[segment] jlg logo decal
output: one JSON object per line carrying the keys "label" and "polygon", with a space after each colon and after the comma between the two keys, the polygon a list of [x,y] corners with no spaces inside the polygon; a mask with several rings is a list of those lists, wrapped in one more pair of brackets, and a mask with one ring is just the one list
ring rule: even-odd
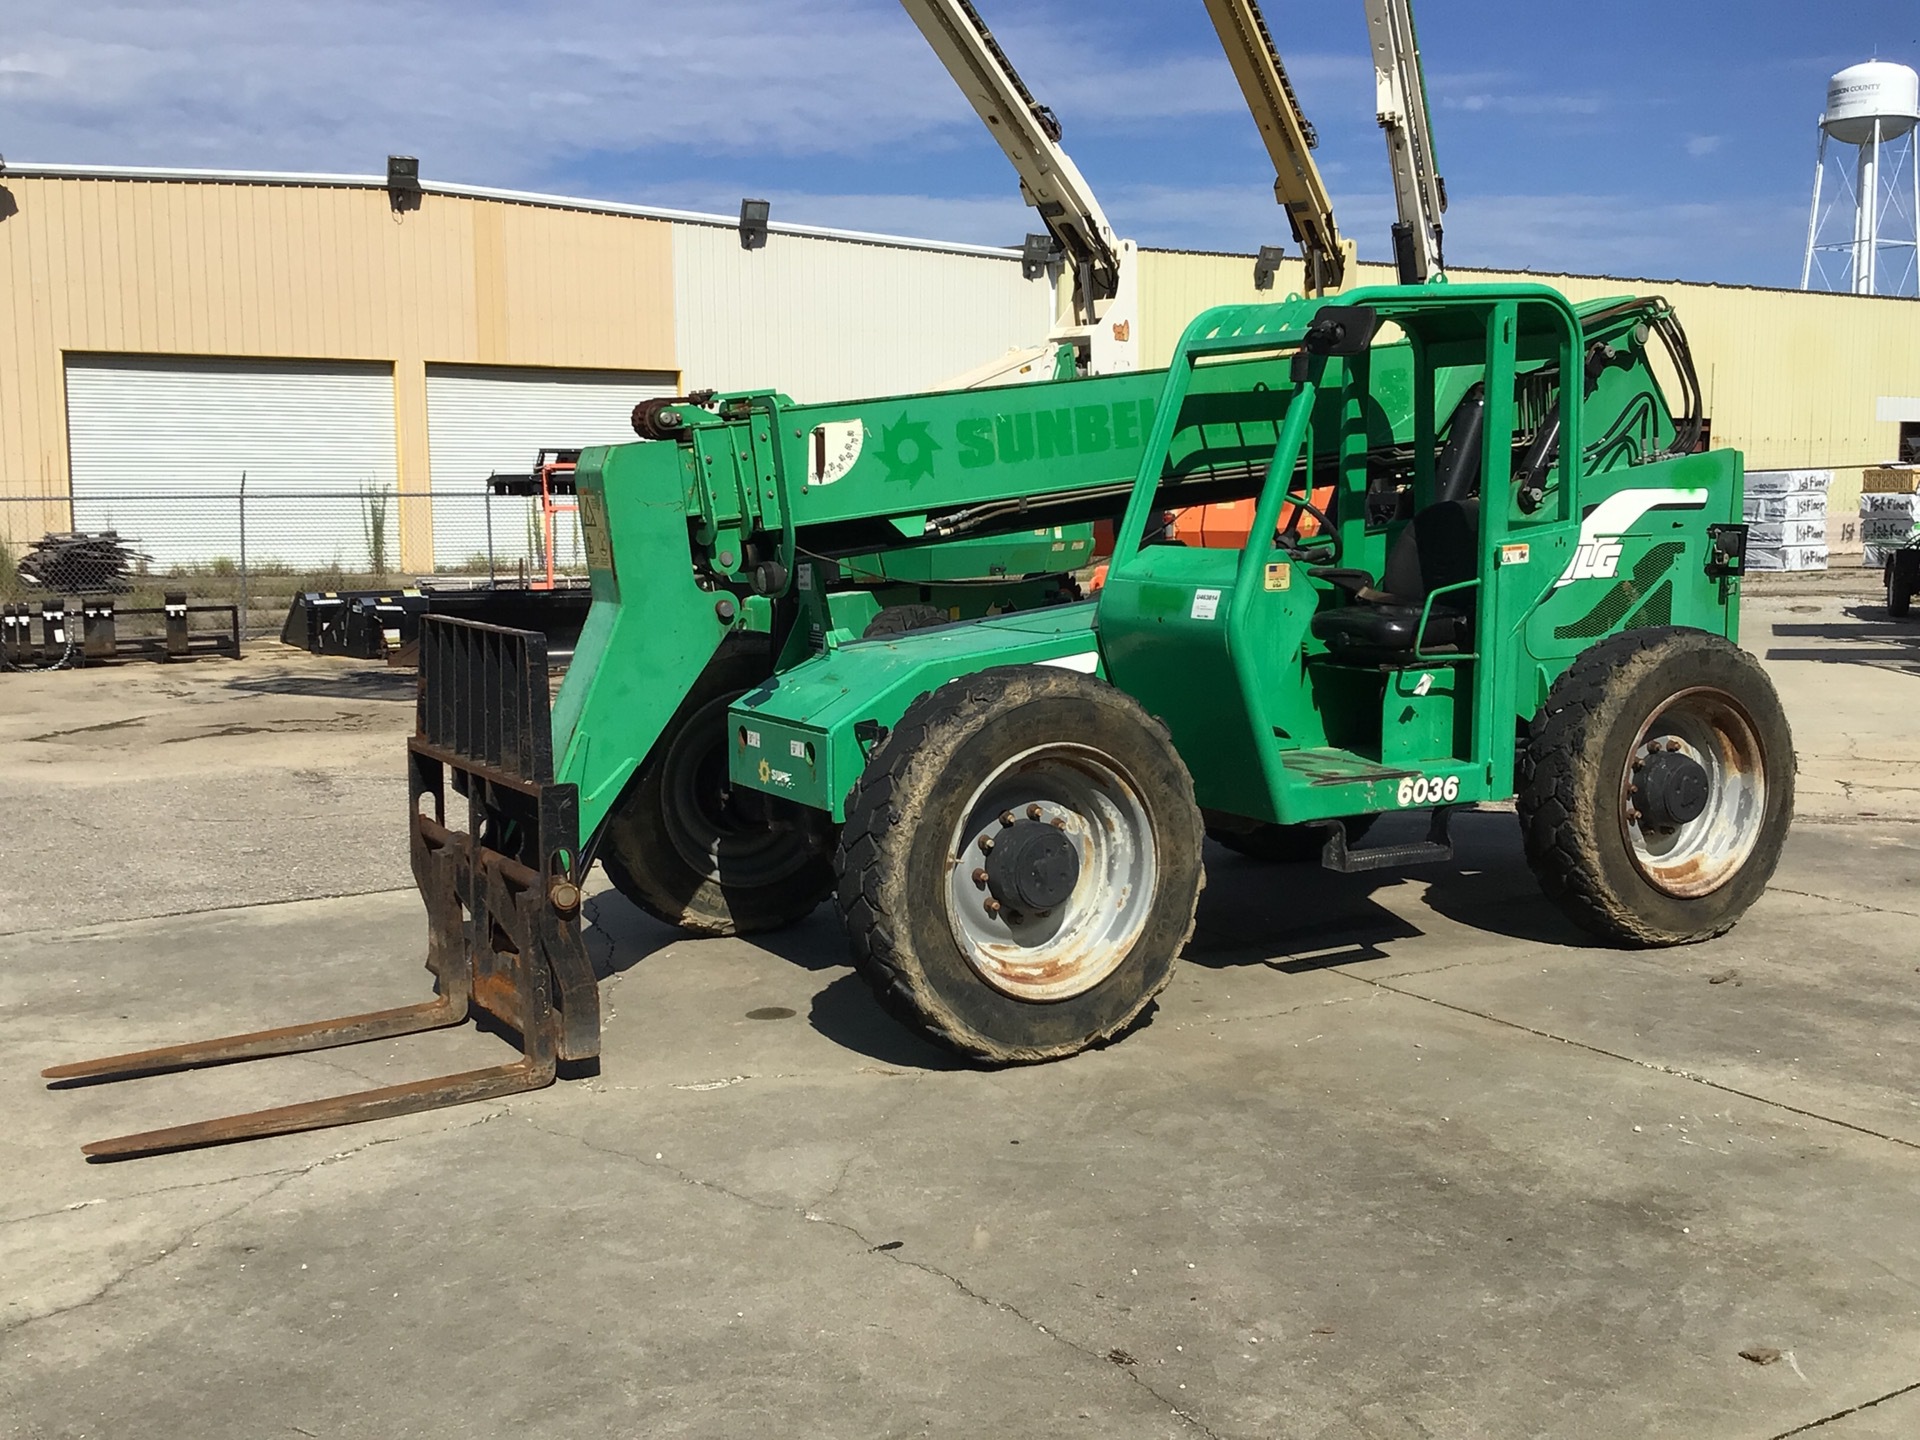
{"label": "jlg logo decal", "polygon": [[1649,511],[1660,508],[1696,509],[1704,507],[1709,493],[1704,489],[1647,488],[1620,492],[1599,503],[1583,520],[1576,550],[1554,588],[1579,580],[1615,578],[1623,548],[1622,540]]}

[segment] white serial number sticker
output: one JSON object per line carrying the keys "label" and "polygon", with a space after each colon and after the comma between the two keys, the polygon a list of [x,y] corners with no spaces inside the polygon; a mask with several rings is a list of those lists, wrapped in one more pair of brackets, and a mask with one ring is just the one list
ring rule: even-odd
{"label": "white serial number sticker", "polygon": [[1408,777],[1399,782],[1397,800],[1400,807],[1450,803],[1459,799],[1460,781],[1456,775],[1444,778]]}

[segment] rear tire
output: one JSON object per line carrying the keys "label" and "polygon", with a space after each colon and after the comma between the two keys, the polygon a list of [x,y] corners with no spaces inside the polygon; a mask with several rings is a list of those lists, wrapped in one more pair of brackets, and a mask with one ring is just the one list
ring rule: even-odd
{"label": "rear tire", "polygon": [[1920,549],[1903,549],[1895,551],[1889,558],[1887,573],[1887,611],[1891,618],[1903,619],[1910,617],[1913,597],[1920,589]]}
{"label": "rear tire", "polygon": [[1724,638],[1695,630],[1657,629],[1624,633],[1589,649],[1557,680],[1530,731],[1521,758],[1517,805],[1528,860],[1548,896],[1576,923],[1611,942],[1632,946],[1665,946],[1708,939],[1730,929],[1764,890],[1778,862],[1792,815],[1795,763],[1790,730],[1770,680],[1754,659]]}
{"label": "rear tire", "polygon": [[731,786],[728,779],[727,708],[736,698],[762,683],[771,671],[764,638],[739,636],[729,639],[705,668],[611,815],[598,855],[617,890],[661,921],[707,937],[764,933],[797,923],[832,892],[833,826],[822,812]]}
{"label": "rear tire", "polygon": [[[1321,859],[1327,835],[1326,827],[1316,824],[1265,824],[1246,831],[1235,831],[1210,826],[1206,835],[1225,848],[1253,860],[1265,863],[1294,863],[1317,862]],[[1372,827],[1378,816],[1369,814],[1343,819],[1348,845],[1355,845]]]}
{"label": "rear tire", "polygon": [[863,630],[861,639],[885,638],[923,629],[953,623],[951,615],[944,609],[935,605],[914,603],[883,607]]}
{"label": "rear tire", "polygon": [[1166,984],[1192,928],[1202,877],[1202,823],[1186,768],[1165,732],[1130,696],[1088,676],[1048,666],[995,668],[957,680],[916,701],[873,753],[852,795],[840,844],[838,902],[857,966],[890,1013],[943,1045],[979,1062],[1031,1062],[1067,1056],[1127,1030]]}

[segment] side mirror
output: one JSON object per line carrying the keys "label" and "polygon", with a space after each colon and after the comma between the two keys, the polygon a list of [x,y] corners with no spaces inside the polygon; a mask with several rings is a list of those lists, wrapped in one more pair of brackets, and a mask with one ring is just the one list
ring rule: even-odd
{"label": "side mirror", "polygon": [[1320,355],[1352,355],[1366,352],[1379,325],[1376,309],[1369,306],[1330,306],[1321,309],[1310,324],[1305,343],[1307,350]]}
{"label": "side mirror", "polygon": [[1347,356],[1365,353],[1370,347],[1372,338],[1379,326],[1377,312],[1371,306],[1328,306],[1320,309],[1310,323],[1301,349],[1294,353],[1290,376],[1296,386],[1308,377],[1311,357]]}

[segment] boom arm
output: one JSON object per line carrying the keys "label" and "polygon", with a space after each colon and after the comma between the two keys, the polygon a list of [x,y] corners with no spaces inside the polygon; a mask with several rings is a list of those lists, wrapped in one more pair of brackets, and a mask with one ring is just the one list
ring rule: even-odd
{"label": "boom arm", "polygon": [[1410,0],[1364,0],[1376,78],[1378,122],[1385,133],[1399,219],[1392,229],[1396,263],[1402,284],[1421,284],[1444,270],[1442,217],[1447,204],[1444,180],[1440,177],[1433,145],[1431,123]]}
{"label": "boom arm", "polygon": [[904,8],[962,90],[1019,174],[1023,196],[1038,212],[1072,276],[1071,313],[1063,315],[1052,339],[1076,343],[1093,373],[1135,368],[1132,333],[1135,289],[1132,243],[1118,239],[1086,180],[1060,144],[1061,128],[1053,112],[1036,101],[969,0],[900,0]]}
{"label": "boom arm", "polygon": [[1256,0],[1206,0],[1206,7],[1270,155],[1275,173],[1275,198],[1283,206],[1306,263],[1308,291],[1315,294],[1336,290],[1344,283],[1347,255],[1337,231],[1331,198],[1311,154],[1318,137],[1304,115]]}

